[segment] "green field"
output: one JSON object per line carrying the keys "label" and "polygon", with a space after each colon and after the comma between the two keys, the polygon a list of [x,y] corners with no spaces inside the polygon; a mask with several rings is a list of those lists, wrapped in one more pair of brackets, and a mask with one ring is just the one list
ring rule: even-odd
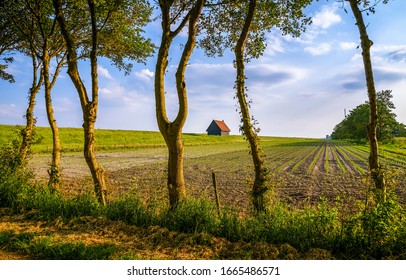
{"label": "green field", "polygon": [[[160,132],[148,131],[114,130],[96,129],[95,133],[96,137],[96,150],[113,151],[157,147],[165,147],[165,142]],[[220,144],[245,143],[244,137],[239,135],[233,135],[225,137],[215,136],[210,136],[203,134],[186,133],[182,135],[186,146]],[[60,128],[60,137],[63,152],[77,152],[82,151],[83,141],[83,130],[80,128]],[[52,151],[52,133],[50,128],[44,127],[36,127],[35,129],[37,136],[42,138],[41,142],[32,147],[34,152],[44,153]],[[0,125],[0,146],[3,145],[16,138],[19,132],[23,127],[4,125]],[[261,137],[262,142],[272,142],[271,145],[278,145],[282,143],[298,143],[306,140],[301,138],[273,137]]]}

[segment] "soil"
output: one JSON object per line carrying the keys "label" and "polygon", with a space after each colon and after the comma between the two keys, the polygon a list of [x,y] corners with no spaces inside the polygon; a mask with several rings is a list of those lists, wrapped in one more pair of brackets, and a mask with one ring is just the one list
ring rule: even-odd
{"label": "soil", "polygon": [[[306,203],[316,203],[323,197],[334,202],[338,196],[342,199],[359,200],[364,200],[366,187],[362,180],[364,176],[337,150],[335,150],[347,172],[343,173],[332,151],[335,147],[325,146],[322,151],[316,164],[310,174],[308,170],[313,159],[319,149],[309,149],[308,153],[312,153],[299,167],[292,171],[294,165],[307,155],[306,151],[302,153],[304,147],[299,147],[296,153],[287,153],[282,149],[277,150],[282,156],[272,155],[279,161],[283,161],[283,154],[289,159],[301,153],[303,154],[278,172],[272,172],[272,166],[276,166],[271,157],[267,158],[271,171],[271,184],[280,198],[284,201],[297,205],[302,205]],[[216,174],[218,188],[221,205],[230,207],[243,213],[249,209],[249,186],[253,176],[253,168],[250,156],[245,145],[235,146],[217,145],[210,146],[186,147],[185,168],[184,172],[189,196],[196,197],[207,196],[214,200],[214,193],[212,179],[212,172]],[[167,200],[166,179],[166,167],[167,153],[165,148],[154,148],[134,151],[97,153],[97,156],[105,171],[109,190],[109,197],[113,198],[125,193],[136,193],[147,202]],[[67,195],[74,195],[91,187],[92,183],[86,164],[81,154],[62,155],[63,192]],[[49,156],[37,155],[32,159],[30,167],[35,174],[38,181],[46,182],[48,176],[46,171],[49,163]],[[327,173],[325,167],[325,148],[329,149],[329,168]],[[269,155],[273,152],[265,150]]]}

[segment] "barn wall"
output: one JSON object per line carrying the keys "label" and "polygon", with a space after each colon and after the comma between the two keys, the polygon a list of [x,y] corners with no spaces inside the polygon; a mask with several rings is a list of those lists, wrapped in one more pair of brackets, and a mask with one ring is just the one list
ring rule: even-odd
{"label": "barn wall", "polygon": [[208,135],[221,135],[221,132],[219,128],[213,120],[212,122],[208,128],[207,131]]}

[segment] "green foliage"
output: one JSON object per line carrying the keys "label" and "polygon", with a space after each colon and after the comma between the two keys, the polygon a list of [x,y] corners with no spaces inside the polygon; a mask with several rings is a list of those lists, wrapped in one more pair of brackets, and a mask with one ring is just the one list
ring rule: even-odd
{"label": "green foliage", "polygon": [[107,205],[106,210],[106,214],[109,219],[123,221],[127,223],[132,225],[143,226],[156,223],[156,215],[146,207],[140,199],[133,195],[127,195],[113,201]]}
{"label": "green foliage", "polygon": [[340,249],[344,249],[344,253],[350,256],[363,257],[380,259],[385,258],[397,258],[403,255],[406,249],[406,239],[405,241],[406,227],[404,222],[405,216],[405,210],[399,204],[396,198],[392,195],[388,195],[386,201],[378,203],[375,207],[350,218],[343,226],[343,236],[340,242],[344,242],[345,244],[340,244]]}
{"label": "green foliage", "polygon": [[[377,137],[379,142],[386,143],[392,142],[395,136],[399,136],[403,135],[405,128],[404,124],[398,123],[396,120],[396,115],[391,111],[396,108],[391,100],[392,96],[390,90],[385,90],[377,93],[378,120],[377,129]],[[366,142],[368,137],[367,130],[369,122],[369,104],[367,101],[366,103],[359,105],[354,109],[350,111],[343,121],[336,125],[332,134],[332,139],[352,139],[361,142]]]}
{"label": "green foliage", "polygon": [[[308,0],[282,1],[275,1],[261,0],[257,2],[256,12],[252,23],[246,44],[245,55],[245,59],[257,58],[261,56],[266,47],[266,32],[276,27],[281,30],[283,34],[290,34],[294,36],[299,36],[305,29],[306,25],[310,23],[310,18],[306,17],[302,9],[312,2]],[[208,7],[202,15],[199,28],[203,35],[198,42],[199,46],[203,48],[208,56],[222,56],[227,49],[233,50],[239,38],[244,23],[248,8],[248,1],[241,1],[239,0],[221,4],[221,1],[208,1]]]}
{"label": "green foliage", "polygon": [[167,211],[161,218],[160,224],[165,227],[171,230],[186,232],[212,232],[216,227],[216,219],[214,218],[217,214],[217,210],[215,206],[206,199],[199,199],[197,200],[193,200],[183,201],[179,203],[173,211]]}
{"label": "green foliage", "polygon": [[0,56],[1,60],[3,60],[5,64],[0,64],[0,79],[5,80],[11,83],[15,81],[13,75],[6,72],[8,65],[6,64],[13,62],[13,57],[4,56],[6,52],[12,51],[19,42],[19,38],[12,28],[11,22],[6,10],[3,8],[4,5],[2,1],[2,6],[0,10]]}
{"label": "green foliage", "polygon": [[10,74],[5,71],[8,67],[8,65],[6,64],[0,64],[0,79],[8,81],[8,82],[13,83],[15,82],[13,75]]}
{"label": "green foliage", "polygon": [[23,164],[19,153],[20,144],[18,140],[16,139],[10,143],[1,147],[0,148],[0,178],[4,180],[9,174],[13,174],[17,172],[20,166]]}
{"label": "green foliage", "polygon": [[95,215],[100,212],[99,205],[93,195],[88,192],[73,198],[64,198],[60,192],[52,193],[48,187],[33,184],[29,182],[33,175],[24,170],[24,163],[21,162],[19,151],[19,140],[14,140],[11,145],[7,145],[0,148],[0,207],[10,207],[16,212],[31,210],[39,210],[39,218],[46,219],[54,219],[58,217],[63,217],[67,219],[80,215]]}

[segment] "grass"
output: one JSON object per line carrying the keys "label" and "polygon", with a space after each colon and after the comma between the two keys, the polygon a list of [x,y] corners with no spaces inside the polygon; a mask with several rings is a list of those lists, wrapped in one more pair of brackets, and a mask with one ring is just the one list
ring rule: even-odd
{"label": "grass", "polygon": [[[155,147],[165,147],[165,143],[163,137],[159,132],[147,131],[113,130],[95,129],[96,145],[96,150],[102,150],[106,151],[135,149]],[[81,152],[83,149],[83,130],[79,128],[60,128],[60,138],[63,152]],[[186,146],[213,144],[236,143],[241,143],[245,142],[242,136],[231,136],[227,137],[211,136],[200,134],[189,134],[182,135]],[[42,138],[41,142],[33,146],[33,152],[42,153],[48,153],[52,151],[52,136],[50,128],[42,127],[36,127],[36,132],[37,136]],[[20,127],[5,125],[0,125],[0,146],[5,144],[16,136]]]}
{"label": "grass", "polygon": [[326,173],[329,174],[329,146],[326,146],[325,153],[325,165],[324,163],[325,167]]}
{"label": "grass", "polygon": [[29,255],[31,259],[42,259],[65,260],[83,260],[104,259],[108,259],[118,250],[114,245],[108,244],[87,245],[80,241],[65,241],[51,236],[42,236],[38,234],[27,232],[17,233],[11,230],[0,232],[0,246],[7,250],[20,253],[25,255]]}
{"label": "grass", "polygon": [[[96,150],[111,151],[120,151],[124,150],[160,147],[166,147],[164,140],[160,132],[149,131],[116,130],[100,129],[95,129],[96,145]],[[246,143],[245,137],[238,135],[231,135],[226,137],[216,136],[209,136],[205,134],[191,133],[183,133],[183,139],[186,146],[191,146],[223,144],[237,144]],[[83,148],[83,129],[79,128],[59,128],[62,150],[64,152],[81,152]],[[261,147],[288,145],[308,145],[313,142],[318,143],[318,139],[312,139],[288,137],[279,137],[261,136]],[[33,152],[40,153],[48,153],[52,151],[52,133],[50,128],[46,127],[35,127],[37,137],[43,138],[40,142],[32,147]],[[0,146],[7,144],[10,140],[15,139],[19,132],[23,128],[22,126],[0,125]]]}

